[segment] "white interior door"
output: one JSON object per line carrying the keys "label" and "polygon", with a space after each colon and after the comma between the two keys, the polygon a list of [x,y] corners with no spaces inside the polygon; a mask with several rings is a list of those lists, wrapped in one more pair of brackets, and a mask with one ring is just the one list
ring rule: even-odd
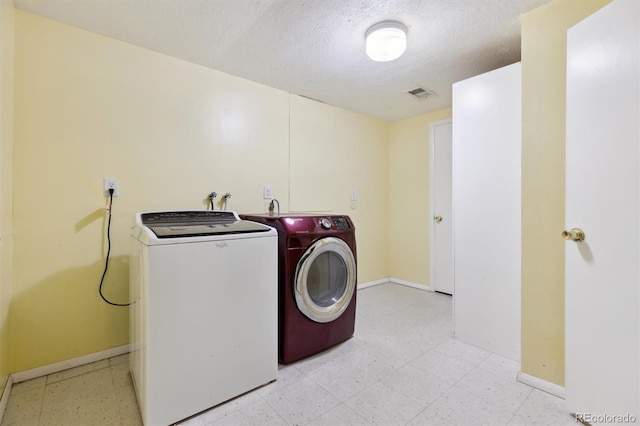
{"label": "white interior door", "polygon": [[452,120],[444,120],[431,124],[432,155],[431,160],[432,180],[431,184],[432,196],[432,220],[431,233],[432,237],[431,256],[431,283],[433,290],[444,293],[453,294],[453,257],[452,172]]}
{"label": "white interior door", "polygon": [[578,417],[592,424],[629,423],[619,416],[635,416],[640,421],[639,285],[640,189],[639,181],[640,149],[640,67],[640,2],[633,0],[616,0],[568,31],[567,60],[566,219],[566,229],[581,228],[585,234],[584,242],[566,241],[566,381],[565,385],[567,408]]}

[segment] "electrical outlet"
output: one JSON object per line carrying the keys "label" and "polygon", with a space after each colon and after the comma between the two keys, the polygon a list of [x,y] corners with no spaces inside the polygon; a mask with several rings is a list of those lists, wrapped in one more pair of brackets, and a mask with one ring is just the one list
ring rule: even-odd
{"label": "electrical outlet", "polygon": [[272,197],[272,188],[270,185],[266,185],[264,186],[263,197],[265,199],[271,199]]}
{"label": "electrical outlet", "polygon": [[109,195],[109,189],[113,189],[114,190],[113,195],[115,197],[119,196],[119,184],[118,179],[114,178],[104,178],[103,185],[103,195],[107,197],[111,196]]}

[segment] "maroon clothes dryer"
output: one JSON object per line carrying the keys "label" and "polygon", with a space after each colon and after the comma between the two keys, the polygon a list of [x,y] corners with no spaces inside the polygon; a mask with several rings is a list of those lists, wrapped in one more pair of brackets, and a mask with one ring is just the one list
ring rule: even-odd
{"label": "maroon clothes dryer", "polygon": [[356,301],[356,276],[357,272],[355,227],[348,216],[337,215],[295,214],[275,216],[260,215],[240,215],[242,219],[250,220],[273,226],[278,232],[279,250],[279,361],[284,365],[317,353],[346,340],[353,336],[355,325]]}

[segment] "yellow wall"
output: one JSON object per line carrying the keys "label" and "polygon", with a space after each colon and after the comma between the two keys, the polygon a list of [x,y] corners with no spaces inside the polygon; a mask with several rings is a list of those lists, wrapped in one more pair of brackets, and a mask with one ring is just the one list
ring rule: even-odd
{"label": "yellow wall", "polygon": [[525,373],[559,385],[564,386],[564,252],[565,244],[559,235],[564,228],[565,120],[566,30],[606,4],[610,0],[557,0],[523,15],[522,21],[522,73],[523,95],[522,126],[522,369]]}
{"label": "yellow wall", "polygon": [[[314,128],[303,123],[311,115],[345,136],[336,168],[319,163],[313,176],[311,183],[328,178],[334,191],[327,203],[329,211],[352,214],[357,228],[360,282],[388,277],[384,230],[388,214],[385,199],[388,195],[387,170],[388,124],[296,97],[287,93],[17,10],[15,14],[15,53],[14,208],[15,247],[13,299],[11,308],[13,371],[20,371],[128,343],[128,309],[103,304],[97,293],[105,255],[105,199],[102,195],[102,177],[119,178],[121,196],[115,199],[112,226],[112,256],[105,286],[107,296],[119,302],[127,301],[129,232],[135,212],[144,210],[205,208],[205,195],[212,191],[232,193],[228,208],[242,212],[264,212],[263,185],[270,184],[283,212],[289,211],[289,193],[304,194],[307,188],[290,178],[290,150],[299,158],[313,159],[321,146],[298,146],[314,136]],[[349,198],[351,186],[357,186],[360,198],[353,206]]]}
{"label": "yellow wall", "polygon": [[430,211],[430,123],[452,117],[451,107],[424,115],[391,123],[389,141],[389,185],[391,189],[389,200],[389,271],[391,277],[421,285],[430,285],[429,220],[416,220],[416,218],[429,218]]}
{"label": "yellow wall", "polygon": [[[358,283],[365,283],[389,277],[387,255],[388,237],[387,233],[389,185],[387,177],[388,163],[388,123],[301,97],[291,96],[290,200],[292,211],[329,211],[350,216],[356,225],[358,269]],[[356,201],[351,200],[352,189],[356,192]],[[368,265],[365,269],[359,265]]]}
{"label": "yellow wall", "polygon": [[12,247],[13,243],[12,228],[12,170],[13,96],[14,12],[13,5],[9,2],[1,1],[0,6],[0,235],[2,239],[0,243],[0,396],[11,371],[10,366],[10,336],[9,313],[11,293],[12,267]]}

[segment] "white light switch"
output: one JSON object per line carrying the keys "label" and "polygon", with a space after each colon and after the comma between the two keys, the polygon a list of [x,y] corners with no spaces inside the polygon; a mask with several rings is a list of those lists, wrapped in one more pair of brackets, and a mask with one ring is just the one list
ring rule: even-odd
{"label": "white light switch", "polygon": [[357,201],[357,193],[356,189],[352,189],[351,192],[351,201]]}
{"label": "white light switch", "polygon": [[272,197],[272,187],[269,185],[265,185],[264,188],[264,193],[263,198],[266,199],[271,199]]}

